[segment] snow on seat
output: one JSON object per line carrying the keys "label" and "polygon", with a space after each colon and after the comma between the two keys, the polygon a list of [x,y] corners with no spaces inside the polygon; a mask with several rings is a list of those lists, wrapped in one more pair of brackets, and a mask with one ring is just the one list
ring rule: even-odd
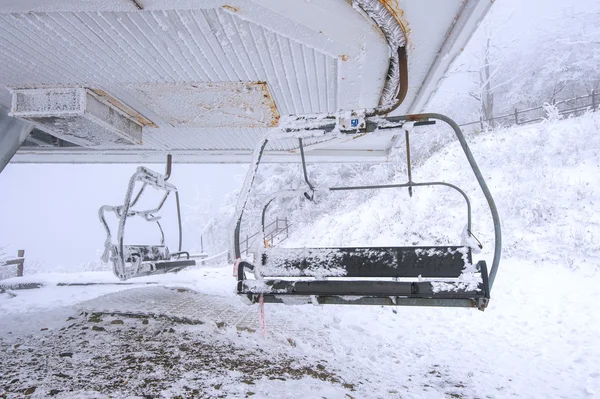
{"label": "snow on seat", "polygon": [[196,266],[196,260],[189,259],[189,255],[186,251],[171,253],[166,245],[124,245],[125,262],[129,264],[138,264],[137,271],[135,277],[140,277],[158,274],[169,273],[176,273],[187,267]]}
{"label": "snow on seat", "polygon": [[[242,261],[238,267],[238,293],[247,295],[254,302],[257,296],[262,296],[265,302],[285,303],[290,296],[306,296],[306,303],[392,305],[423,305],[479,307],[488,297],[487,267],[484,261],[472,266],[470,248],[462,246],[429,246],[425,247],[382,247],[368,248],[364,247],[326,248],[265,248],[258,255],[259,263],[255,265]],[[253,270],[255,279],[245,279],[245,269]]]}
{"label": "snow on seat", "polygon": [[468,247],[456,246],[427,246],[423,247],[374,247],[310,248],[269,248],[263,249],[260,255],[261,263],[256,272],[259,276],[280,277],[427,277],[457,278],[461,274],[466,264],[471,264],[471,252]]}

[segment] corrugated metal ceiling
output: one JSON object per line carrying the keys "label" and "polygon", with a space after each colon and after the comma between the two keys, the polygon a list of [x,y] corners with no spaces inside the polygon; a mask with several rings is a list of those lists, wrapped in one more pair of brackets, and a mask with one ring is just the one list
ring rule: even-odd
{"label": "corrugated metal ceiling", "polygon": [[[331,113],[338,110],[339,57],[323,52],[236,16],[223,9],[119,12],[71,12],[11,14],[0,15],[0,87],[85,86],[104,90],[158,124],[159,129],[145,128],[143,149],[251,149],[263,129],[234,129],[230,128],[196,129],[174,128],[137,100],[132,85],[154,83],[225,82],[248,82],[265,81],[280,114]],[[2,91],[1,102],[10,104],[9,91]],[[280,143],[278,147],[283,150],[289,147]]]}
{"label": "corrugated metal ceiling", "polygon": [[[281,115],[337,111],[337,59],[256,25],[235,17],[220,9],[211,10],[124,12],[0,14],[0,48],[3,61],[0,85],[8,86],[68,84],[94,86],[107,86],[125,84],[154,82],[158,83],[267,81]],[[4,92],[4,103],[9,100]]]}
{"label": "corrugated metal ceiling", "polygon": [[[139,153],[186,151],[190,161],[205,162],[221,159],[247,161],[249,153],[265,130],[260,128],[173,126],[135,93],[135,87],[152,85],[236,82],[251,84],[264,81],[280,115],[329,113],[377,107],[390,63],[390,49],[384,35],[369,17],[346,0],[231,0],[225,4],[211,0],[138,0],[144,10],[139,10],[131,0],[7,0],[0,3],[0,105],[10,106],[11,96],[6,87],[85,87],[102,90],[155,123],[159,128],[145,127]],[[380,0],[391,11],[408,34],[409,90],[405,101],[395,112],[419,111],[436,88],[447,67],[461,50],[478,23],[488,10],[492,0],[433,0],[426,2],[415,0]],[[59,158],[51,158],[52,148],[38,152],[34,148],[17,153],[16,161],[69,162],[68,148],[63,149]],[[388,151],[361,137],[352,150],[371,158],[372,151]],[[295,140],[270,142],[270,149],[281,153],[297,148]],[[334,140],[319,148],[324,157],[331,153],[341,154]],[[92,160],[94,152],[80,151],[77,161],[101,162],[102,153]],[[136,162],[135,152],[130,151],[122,160]],[[106,152],[118,155],[118,147],[106,145]],[[214,158],[203,159],[202,151]]]}

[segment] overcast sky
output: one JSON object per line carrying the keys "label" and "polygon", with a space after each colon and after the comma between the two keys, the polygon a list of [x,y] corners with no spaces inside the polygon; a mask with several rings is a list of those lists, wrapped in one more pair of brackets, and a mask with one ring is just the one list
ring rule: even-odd
{"label": "overcast sky", "polygon": [[[137,165],[41,165],[9,164],[0,175],[0,245],[8,245],[7,252],[16,255],[17,249],[26,249],[27,260],[43,262],[46,269],[52,268],[73,270],[81,264],[98,258],[97,252],[103,249],[105,232],[98,218],[98,210],[101,205],[121,205],[123,201],[129,178],[135,172]],[[222,200],[225,195],[241,185],[246,169],[244,165],[186,165],[174,164],[171,181],[179,188],[185,220],[195,217],[192,207],[202,207]],[[187,224],[185,242],[187,250],[199,250],[198,235],[194,230],[204,227]],[[155,170],[163,172],[163,165],[150,165]],[[166,233],[176,238],[176,231],[172,227]]]}

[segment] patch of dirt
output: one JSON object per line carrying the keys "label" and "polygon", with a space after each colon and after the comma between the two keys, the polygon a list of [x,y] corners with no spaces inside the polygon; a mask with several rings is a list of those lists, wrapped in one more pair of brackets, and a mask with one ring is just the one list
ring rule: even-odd
{"label": "patch of dirt", "polygon": [[445,390],[445,398],[456,398],[460,399],[465,397],[463,392],[466,387],[463,383],[453,379],[451,370],[447,366],[443,367],[437,364],[433,364],[427,374],[431,383],[436,386],[436,389]]}
{"label": "patch of dirt", "polygon": [[292,357],[282,351],[276,352],[255,348],[247,348],[237,345],[218,331],[190,331],[188,327],[162,319],[118,316],[118,323],[112,315],[83,314],[59,330],[44,331],[40,336],[13,337],[10,342],[0,337],[0,398],[30,398],[63,397],[84,393],[87,397],[133,397],[150,398],[167,397],[190,398],[226,398],[246,387],[246,395],[255,393],[253,387],[260,379],[282,380],[312,378],[338,385],[352,391],[355,387],[343,380],[324,361],[314,364],[305,359]]}

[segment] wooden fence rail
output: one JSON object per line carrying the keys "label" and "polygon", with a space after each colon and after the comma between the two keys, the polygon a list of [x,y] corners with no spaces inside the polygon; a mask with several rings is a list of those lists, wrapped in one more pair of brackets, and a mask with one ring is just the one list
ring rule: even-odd
{"label": "wooden fence rail", "polygon": [[[487,126],[493,128],[503,126],[508,126],[525,124],[538,122],[548,117],[546,105],[544,105],[520,110],[515,108],[514,112],[502,115],[489,119],[482,119],[468,123],[460,124],[461,127],[468,126],[476,124],[480,124],[482,130]],[[595,111],[600,104],[600,96],[593,89],[589,95],[575,97],[550,104],[556,108],[559,115],[566,116],[571,116],[583,114],[589,110]]]}
{"label": "wooden fence rail", "polygon": [[0,276],[4,274],[5,268],[8,266],[12,266],[17,265],[16,272],[16,277],[22,277],[24,272],[25,254],[25,250],[18,250],[17,256],[18,257],[6,260],[2,263],[0,263],[0,272]]}

